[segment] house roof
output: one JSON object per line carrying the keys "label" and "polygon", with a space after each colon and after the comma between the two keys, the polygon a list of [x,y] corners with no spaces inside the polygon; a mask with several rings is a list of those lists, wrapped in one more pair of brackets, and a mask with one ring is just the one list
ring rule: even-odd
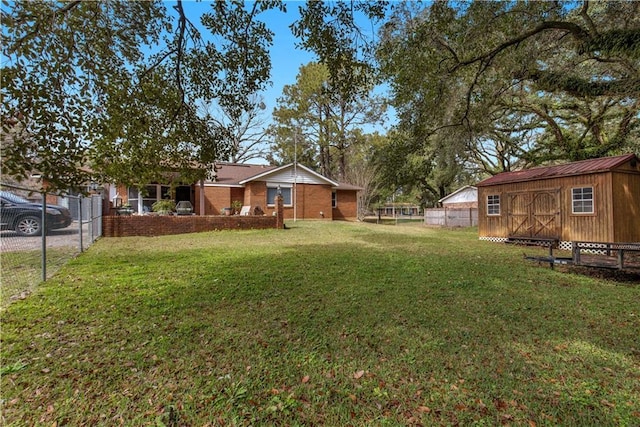
{"label": "house roof", "polygon": [[468,191],[476,191],[476,200],[474,201],[477,201],[477,190],[476,186],[466,185],[457,190],[442,198],[437,202],[441,203],[453,198],[460,193],[462,193]]}
{"label": "house roof", "polygon": [[336,189],[341,190],[350,190],[359,191],[364,189],[361,187],[346,183],[338,182],[338,185],[333,187]]}
{"label": "house roof", "polygon": [[[239,182],[240,184],[244,184],[251,181],[260,180],[265,180],[269,178],[269,176],[274,176],[283,171],[290,169],[294,169],[294,164],[288,164],[278,167],[276,167],[270,170],[264,171],[254,176],[248,178]],[[318,180],[326,183],[335,187],[338,186],[338,183],[300,164],[296,164],[295,168],[299,169],[299,173],[302,177],[305,173]]]}
{"label": "house roof", "polygon": [[[208,184],[222,186],[242,186],[251,181],[265,181],[271,179],[277,180],[282,177],[281,173],[293,168],[294,164],[289,164],[281,166],[244,164],[226,163],[218,163],[216,166],[217,177],[214,182],[208,181]],[[333,189],[344,190],[361,190],[362,188],[353,185],[332,180],[300,164],[297,164],[299,175],[300,183],[302,183],[310,178],[317,183],[319,182],[331,185]]]}
{"label": "house roof", "polygon": [[508,172],[501,173],[480,182],[476,186],[481,187],[515,182],[519,182],[553,178],[576,175],[589,174],[609,171],[633,159],[638,160],[635,154],[624,155],[586,160],[557,165],[542,167],[538,167],[525,170]]}
{"label": "house roof", "polygon": [[216,166],[217,177],[214,183],[219,185],[228,186],[236,186],[241,185],[241,182],[246,181],[253,177],[261,175],[268,171],[272,171],[277,168],[276,166],[266,165],[240,164],[230,163],[218,163]]}

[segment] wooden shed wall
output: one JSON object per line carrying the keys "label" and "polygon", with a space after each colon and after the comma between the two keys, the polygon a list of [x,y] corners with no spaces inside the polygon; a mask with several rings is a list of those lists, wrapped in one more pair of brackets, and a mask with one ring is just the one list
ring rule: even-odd
{"label": "wooden shed wall", "polygon": [[613,202],[614,220],[613,224],[614,232],[614,242],[640,242],[640,173],[628,173],[616,171],[612,175],[613,188],[616,189],[613,194]]}
{"label": "wooden shed wall", "polygon": [[[509,216],[511,209],[508,205],[510,195],[523,194],[534,194],[543,192],[557,194],[559,211],[556,221],[557,238],[564,241],[582,240],[589,241],[614,241],[615,236],[613,230],[613,201],[611,192],[612,180],[610,172],[600,173],[503,184],[485,187],[478,187],[479,223],[479,237],[498,237],[505,238],[510,236],[511,232],[509,221]],[[594,186],[594,214],[572,214],[572,188]],[[487,195],[500,195],[500,215],[494,216],[487,216]]]}

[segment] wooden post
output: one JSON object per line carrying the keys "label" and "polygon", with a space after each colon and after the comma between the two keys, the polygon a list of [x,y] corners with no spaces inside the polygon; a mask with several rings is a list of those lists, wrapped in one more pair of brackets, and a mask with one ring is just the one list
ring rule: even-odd
{"label": "wooden post", "polygon": [[624,250],[622,249],[618,249],[617,254],[618,252],[618,268],[619,270],[623,270],[624,266]]}

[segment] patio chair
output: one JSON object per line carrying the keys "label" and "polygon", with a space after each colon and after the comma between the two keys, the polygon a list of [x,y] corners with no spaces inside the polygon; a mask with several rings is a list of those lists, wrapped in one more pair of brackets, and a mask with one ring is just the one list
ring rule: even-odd
{"label": "patio chair", "polygon": [[193,215],[193,208],[192,204],[188,201],[181,201],[176,204],[176,208],[175,208],[177,215]]}

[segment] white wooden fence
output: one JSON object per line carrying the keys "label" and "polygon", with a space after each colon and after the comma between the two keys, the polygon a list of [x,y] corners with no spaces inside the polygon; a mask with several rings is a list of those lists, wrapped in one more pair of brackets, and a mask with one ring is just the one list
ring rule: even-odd
{"label": "white wooden fence", "polygon": [[425,209],[425,225],[430,225],[452,227],[461,227],[478,226],[478,208],[431,208],[429,209]]}

